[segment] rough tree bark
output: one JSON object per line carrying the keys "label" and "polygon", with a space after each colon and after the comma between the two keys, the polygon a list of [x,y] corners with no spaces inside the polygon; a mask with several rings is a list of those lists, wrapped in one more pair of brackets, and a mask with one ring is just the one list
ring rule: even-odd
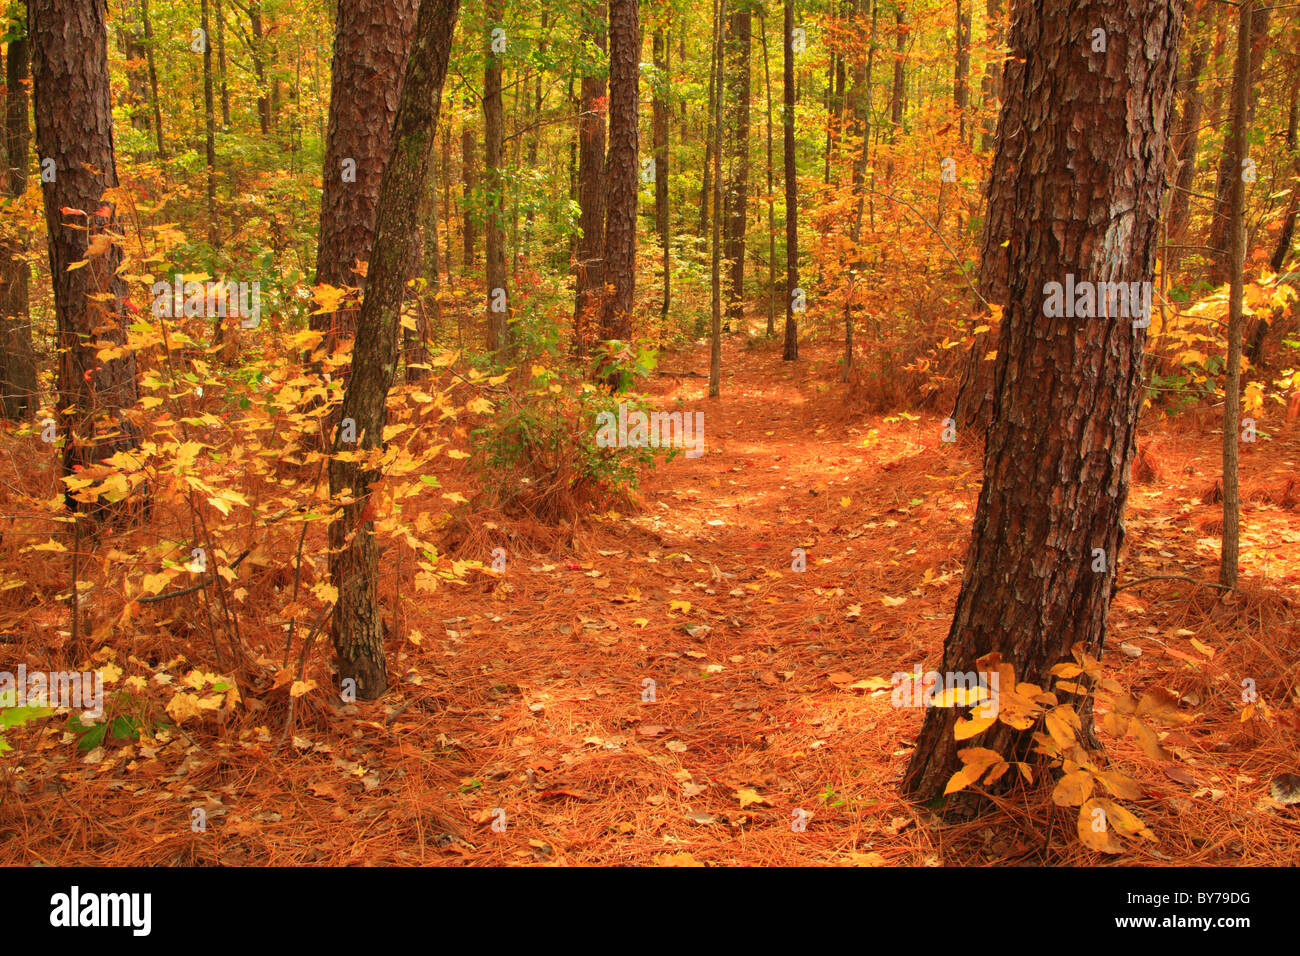
{"label": "rough tree bark", "polygon": [[[397,367],[400,316],[405,288],[419,257],[419,233],[414,226],[425,187],[459,0],[422,0],[393,127],[391,157],[385,169],[376,206],[371,264],[358,320],[351,375],[343,398],[342,417],[356,422],[356,448],[365,453],[380,453],[387,395]],[[352,681],[358,699],[375,699],[388,688],[383,628],[377,596],[377,555],[373,536],[374,498],[382,474],[368,463],[334,458],[328,464],[331,496],[346,501],[329,525],[330,577],[339,595],[331,619],[331,634],[337,657],[340,682]],[[334,453],[354,449],[342,443],[342,429],[335,436]]]}
{"label": "rough tree bark", "polygon": [[[1010,183],[1021,220],[1007,248],[1008,299],[996,368],[997,404],[986,442],[982,487],[962,584],[940,671],[968,672],[982,655],[997,650],[1021,680],[1050,686],[1048,672],[1078,642],[1099,657],[1104,643],[1143,388],[1142,363],[1146,330],[1127,318],[1064,318],[1044,314],[1047,282],[1149,282],[1153,277],[1167,154],[1166,121],[1173,97],[1173,72],[1182,18],[1182,0],[1080,0],[1069,5],[1018,3],[1009,43],[1019,66],[1008,72],[994,162],[994,181]],[[959,765],[958,750],[974,745],[1017,757],[1028,752],[1029,736],[998,723],[966,742],[953,739],[960,708],[929,708],[901,788],[920,801],[938,798]],[[1106,54],[1082,53],[1079,40],[1101,27],[1108,37]],[[1104,554],[1104,571],[1094,571],[1097,548]]]}
{"label": "rough tree bark", "polygon": [[[365,280],[356,265],[370,260],[379,190],[389,155],[402,81],[415,26],[419,0],[340,0],[337,12],[316,266],[316,282],[338,287],[361,287]],[[336,312],[310,316],[311,328],[326,334],[326,346],[332,350],[355,332],[356,310],[354,306]]]}
{"label": "rough tree bark", "polygon": [[[93,465],[118,452],[138,446],[139,430],[128,414],[137,399],[135,353],[101,361],[97,353],[106,345],[125,345],[129,320],[125,304],[127,289],[118,272],[123,253],[111,237],[119,235],[115,201],[104,193],[117,188],[107,52],[106,0],[30,0],[28,29],[32,52],[33,93],[37,148],[43,170],[52,169],[52,181],[42,177],[51,277],[55,300],[59,352],[58,383],[63,472]],[[97,517],[112,518],[125,512],[93,504],[88,510]],[[92,252],[87,265],[69,271],[69,267],[87,257],[88,245]]]}
{"label": "rough tree bark", "polygon": [[631,317],[634,305],[638,160],[639,49],[638,0],[609,0],[609,142],[606,163],[604,278],[606,293],[602,303],[601,334],[607,340],[628,340],[632,333]]}
{"label": "rough tree bark", "polygon": [[[35,410],[37,400],[37,383],[29,305],[30,269],[23,255],[27,240],[20,234],[16,222],[5,229],[13,233],[0,239],[0,414],[9,419],[23,418]],[[28,74],[29,46],[25,35],[9,41],[5,69],[5,170],[0,170],[0,196],[18,198],[26,191],[28,172],[28,100],[26,83]]]}

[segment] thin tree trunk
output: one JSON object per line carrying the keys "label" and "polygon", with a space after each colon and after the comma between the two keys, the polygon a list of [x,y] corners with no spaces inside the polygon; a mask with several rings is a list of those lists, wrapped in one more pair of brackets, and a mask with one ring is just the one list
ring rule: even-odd
{"label": "thin tree trunk", "polygon": [[606,293],[602,304],[601,333],[606,340],[628,341],[632,334],[632,314],[634,305],[638,168],[638,127],[640,36],[638,21],[638,0],[609,0],[609,43],[610,65],[609,98],[609,142],[606,163],[604,278]]}
{"label": "thin tree trunk", "polygon": [[969,103],[969,88],[968,83],[970,60],[971,14],[968,7],[963,9],[962,0],[956,0],[956,16],[955,31],[956,35],[954,73],[954,104],[958,112],[959,124],[959,140],[965,143],[966,135],[967,110]]}
{"label": "thin tree trunk", "polygon": [[[1233,192],[1241,182],[1242,162],[1247,156],[1244,152],[1237,157],[1236,165],[1230,165],[1232,151],[1225,149],[1221,155],[1215,193],[1216,199],[1208,242],[1209,247],[1221,251],[1212,262],[1210,276],[1215,283],[1229,282],[1231,271],[1231,239],[1229,235],[1229,218],[1231,214]],[[1247,105],[1245,120],[1248,129],[1253,126],[1259,80],[1261,74],[1268,31],[1269,9],[1255,9],[1250,21],[1249,40],[1251,67],[1246,76],[1241,76],[1234,70],[1232,85],[1232,101],[1234,110],[1241,93],[1240,87],[1244,87]]]}
{"label": "thin tree trunk", "polygon": [[711,47],[708,104],[708,114],[700,196],[700,209],[698,235],[702,241],[709,231],[710,205],[712,201],[713,189],[711,181],[716,125],[716,106],[718,99],[720,72],[718,66],[717,46],[719,42],[721,9],[721,0],[713,0],[712,31],[713,46]]}
{"label": "thin tree trunk", "polygon": [[[216,179],[215,118],[211,35],[208,0],[201,0],[200,11],[203,40],[203,66],[206,188],[209,245],[214,251],[220,247],[216,201]],[[215,339],[221,340],[221,319],[217,318]]]}
{"label": "thin tree trunk", "polygon": [[653,122],[656,225],[660,240],[663,263],[663,296],[661,316],[665,320],[669,314],[671,298],[671,271],[668,179],[669,173],[669,110],[668,97],[670,86],[669,58],[670,42],[663,26],[656,29],[653,39],[653,59],[656,72],[656,81],[653,100]]}
{"label": "thin tree trunk", "polygon": [[263,136],[269,136],[272,128],[272,104],[267,94],[268,90],[265,62],[266,56],[262,18],[261,0],[249,0],[248,11],[250,20],[251,50],[257,87],[257,107],[260,130]]}
{"label": "thin tree trunk", "polygon": [[766,333],[769,338],[775,336],[775,318],[777,281],[776,252],[776,234],[773,154],[772,89],[766,29],[766,13],[765,8],[760,11],[761,40],[763,51],[764,74],[766,98],[766,123],[768,234],[768,278],[765,294],[767,305],[767,322]]}
{"label": "thin tree trunk", "polygon": [[1170,198],[1168,234],[1171,242],[1180,242],[1189,217],[1191,193],[1194,187],[1204,91],[1201,78],[1206,66],[1209,50],[1206,38],[1198,37],[1192,49],[1190,58],[1182,71],[1182,102],[1180,120],[1175,140],[1178,164],[1173,194]]}
{"label": "thin tree trunk", "polygon": [[164,139],[156,66],[156,53],[151,19],[147,0],[140,0],[140,7],[145,43],[146,59],[154,120],[153,124],[157,142],[158,158],[163,161],[167,156]]}
{"label": "thin tree trunk", "polygon": [[1254,0],[1240,0],[1237,52],[1233,81],[1232,125],[1225,157],[1236,172],[1230,191],[1230,210],[1226,228],[1228,248],[1229,314],[1222,450],[1223,454],[1223,519],[1219,583],[1235,589],[1238,579],[1240,536],[1240,503],[1238,457],[1240,434],[1241,379],[1245,242],[1245,184],[1241,169],[1246,154],[1250,107],[1250,78],[1253,74],[1252,37],[1254,33]]}
{"label": "thin tree trunk", "polygon": [[752,19],[748,8],[733,9],[729,16],[730,88],[730,111],[729,134],[732,146],[730,168],[725,197],[724,250],[729,269],[729,286],[726,307],[727,320],[739,324],[743,315],[749,157],[750,67]]}
{"label": "thin tree trunk", "polygon": [[466,111],[462,120],[461,148],[462,162],[463,270],[467,276],[474,271],[477,260],[477,214],[475,196],[477,185],[477,145],[471,121],[474,100],[467,94],[465,102]]}
{"label": "thin tree trunk", "polygon": [[799,282],[798,273],[798,217],[794,130],[795,94],[793,39],[793,0],[783,0],[783,135],[786,214],[786,315],[783,360],[794,361],[798,359],[798,331],[795,316],[795,297]]}
{"label": "thin tree trunk", "polygon": [[1001,96],[1002,85],[1004,32],[1002,4],[1001,0],[986,0],[986,29],[992,50],[989,56],[981,83],[982,101],[985,117],[982,122],[981,150],[988,153],[993,147],[996,124],[996,108]]}
{"label": "thin tree trunk", "polygon": [[723,217],[721,167],[723,106],[726,86],[723,81],[724,59],[724,28],[727,0],[719,0],[714,39],[715,70],[718,78],[713,118],[714,140],[712,153],[714,165],[711,175],[713,194],[713,209],[711,245],[711,308],[709,397],[718,397],[720,392],[722,312],[721,244],[722,240],[721,222]]}
{"label": "thin tree trunk", "polygon": [[[27,240],[14,222],[10,227],[14,234],[0,242],[0,349],[0,412],[7,419],[22,419],[35,410],[37,403],[37,382],[29,304],[30,269],[23,255]],[[5,69],[5,170],[0,182],[5,197],[16,198],[26,192],[28,173],[28,104],[27,89],[29,45],[25,34],[9,40]]]}
{"label": "thin tree trunk", "polygon": [[231,126],[231,118],[229,92],[227,82],[227,69],[225,41],[224,14],[222,0],[215,0],[216,35],[218,59],[218,70],[223,129],[228,130]]}
{"label": "thin tree trunk", "polygon": [[[413,226],[425,188],[459,0],[422,0],[393,127],[391,159],[385,168],[376,209],[371,267],[359,315],[352,368],[342,404],[342,417],[356,422],[356,447],[373,458],[382,449],[387,395],[397,366],[398,331],[405,287],[419,256],[418,232]],[[373,464],[341,459],[336,453],[353,448],[343,445],[341,428],[336,435],[329,471],[331,497],[347,500],[328,527],[330,577],[338,595],[331,619],[331,634],[337,657],[340,679],[362,699],[377,699],[388,687],[384,646],[385,632],[377,597],[378,559],[374,538],[375,487],[384,477]]]}
{"label": "thin tree trunk", "polygon": [[486,259],[485,263],[487,323],[486,348],[501,360],[509,349],[509,319],[510,311],[504,228],[504,196],[505,182],[502,168],[504,149],[504,110],[502,94],[502,56],[493,50],[493,29],[504,29],[502,0],[489,0],[487,8],[487,26],[485,38],[484,95],[484,185],[486,206],[485,227]]}
{"label": "thin tree trunk", "polygon": [[[580,236],[576,245],[574,335],[575,352],[580,358],[585,356],[588,336],[599,307],[603,285],[606,119],[606,79],[603,71],[585,74],[580,82],[578,128],[578,188]],[[606,31],[599,7],[592,1],[583,6],[584,36],[601,55],[606,52]]]}

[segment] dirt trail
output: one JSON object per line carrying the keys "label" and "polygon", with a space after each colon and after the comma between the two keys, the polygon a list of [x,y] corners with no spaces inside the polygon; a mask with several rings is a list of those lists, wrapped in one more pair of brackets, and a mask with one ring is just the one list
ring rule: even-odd
{"label": "dirt trail", "polygon": [[[1020,805],[979,824],[948,828],[898,798],[897,786],[922,712],[892,706],[890,691],[868,681],[937,664],[956,595],[980,477],[975,446],[942,444],[939,415],[874,416],[854,422],[842,411],[832,348],[807,348],[801,363],[781,363],[776,345],[745,348],[737,335],[725,345],[723,397],[709,401],[705,378],[659,375],[651,385],[660,408],[705,412],[705,455],[678,459],[647,474],[636,514],[596,514],[563,555],[510,554],[506,573],[428,594],[382,585],[395,635],[389,650],[393,689],[379,702],[307,714],[277,757],[280,721],[234,727],[215,743],[124,753],[98,767],[71,766],[53,792],[30,796],[21,833],[3,859],[54,863],[887,864],[1090,861],[1059,818],[1047,851],[1048,809],[1039,802],[1035,820]],[[1261,789],[1287,759],[1300,764],[1293,707],[1266,730],[1240,723],[1231,691],[1241,673],[1280,674],[1296,665],[1278,649],[1300,647],[1294,605],[1255,599],[1224,607],[1215,592],[1172,581],[1121,594],[1113,612],[1107,666],[1128,687],[1164,686],[1199,702],[1197,721],[1167,743],[1178,757],[1178,776],[1144,758],[1131,741],[1107,740],[1108,754],[1145,786],[1139,808],[1162,842],[1123,861],[1237,862],[1284,860],[1300,835],[1297,822],[1252,816]],[[1133,489],[1129,523],[1131,573],[1211,576],[1215,506],[1197,498],[1213,476],[1217,436],[1155,439],[1162,476]],[[1268,496],[1300,457],[1293,432],[1247,450],[1244,460],[1250,574],[1295,575],[1300,533],[1294,501]],[[706,348],[663,356],[661,368],[683,372],[708,368]],[[208,807],[209,829],[190,832],[190,807]],[[1212,663],[1190,649],[1189,633],[1220,654]],[[328,685],[324,654],[317,654],[311,676]]]}

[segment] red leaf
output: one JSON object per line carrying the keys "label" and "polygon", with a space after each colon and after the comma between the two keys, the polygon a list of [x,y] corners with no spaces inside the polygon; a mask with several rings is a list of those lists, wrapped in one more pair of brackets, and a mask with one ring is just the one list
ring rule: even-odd
{"label": "red leaf", "polygon": [[60,207],[60,212],[65,215],[79,215],[85,217],[87,214],[82,210],[71,207],[66,207]]}

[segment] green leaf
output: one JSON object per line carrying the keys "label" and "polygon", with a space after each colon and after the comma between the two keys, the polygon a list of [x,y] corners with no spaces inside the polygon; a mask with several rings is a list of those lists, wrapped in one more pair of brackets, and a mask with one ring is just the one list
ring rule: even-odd
{"label": "green leaf", "polygon": [[90,728],[78,741],[77,746],[78,750],[85,751],[89,751],[100,745],[108,727],[107,723],[102,723]]}

